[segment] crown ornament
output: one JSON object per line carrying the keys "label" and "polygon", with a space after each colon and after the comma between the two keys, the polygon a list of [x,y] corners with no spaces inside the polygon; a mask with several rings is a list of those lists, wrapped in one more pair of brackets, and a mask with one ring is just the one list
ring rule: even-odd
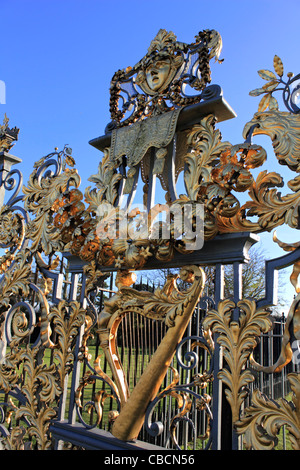
{"label": "crown ornament", "polygon": [[0,127],[0,152],[7,151],[8,151],[13,147],[15,143],[18,139],[19,130],[17,127],[11,128],[8,127],[9,119],[5,114],[4,116],[3,123]]}

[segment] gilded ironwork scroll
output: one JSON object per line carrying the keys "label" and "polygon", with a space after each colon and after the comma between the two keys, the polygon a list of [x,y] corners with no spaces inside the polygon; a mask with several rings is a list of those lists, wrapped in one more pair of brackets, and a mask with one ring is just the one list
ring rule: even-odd
{"label": "gilded ironwork scroll", "polygon": [[[2,207],[2,244],[8,248],[7,254],[2,257],[1,299],[1,360],[0,387],[7,397],[7,402],[1,404],[2,410],[7,409],[6,418],[8,424],[15,423],[10,433],[1,422],[1,433],[6,437],[1,444],[6,449],[26,449],[35,448],[43,450],[51,447],[51,437],[49,431],[49,426],[52,419],[57,416],[57,408],[66,384],[66,379],[72,368],[74,342],[85,319],[84,311],[78,302],[67,302],[62,300],[56,304],[49,302],[49,292],[51,292],[51,272],[57,268],[57,259],[47,264],[42,258],[43,250],[49,253],[53,249],[55,236],[46,224],[46,218],[50,215],[43,216],[38,207],[39,197],[45,197],[45,208],[49,207],[51,196],[45,187],[50,187],[51,177],[42,173],[46,166],[41,165],[32,178],[32,183],[37,186],[39,181],[40,187],[29,204],[29,193],[26,208],[22,208],[18,204],[22,198],[15,192],[9,204]],[[65,164],[66,153],[56,153],[51,154],[59,159],[47,162],[56,166],[56,176],[61,169],[60,164]],[[34,206],[33,212],[37,215],[36,222],[30,223],[28,211]],[[54,362],[50,365],[45,355],[48,348],[52,351]],[[9,173],[11,188],[15,188],[11,177],[20,175],[16,171]]]}
{"label": "gilded ironwork scroll", "polygon": [[[292,361],[293,357],[299,356],[299,323],[298,319],[299,289],[298,285],[299,263],[298,258],[294,263],[290,280],[297,294],[290,307],[283,336],[280,356],[274,365],[262,366],[255,361],[253,355],[260,334],[271,328],[271,317],[266,309],[257,309],[255,302],[244,299],[236,305],[228,299],[219,303],[218,310],[210,311],[204,321],[204,327],[218,334],[218,343],[223,346],[226,366],[219,372],[219,377],[226,388],[225,392],[231,407],[233,423],[237,432],[244,435],[244,443],[247,449],[273,449],[278,443],[277,437],[282,426],[287,426],[292,449],[299,450],[299,373],[289,373],[288,377],[292,392],[292,401],[287,401],[283,398],[276,402],[255,389],[251,395],[251,404],[243,410],[243,403],[250,393],[247,385],[254,381],[254,371],[260,371],[269,374],[279,372]],[[259,105],[259,111],[245,127],[244,136],[249,139],[249,135],[265,134],[271,138],[274,151],[279,163],[286,165],[293,171],[298,172],[299,115],[278,111],[278,104],[272,94],[282,82],[285,86],[285,94],[291,82],[292,73],[287,84],[283,82],[283,65],[279,56],[274,57],[274,68],[279,77],[267,70],[259,70],[259,75],[268,82],[265,86],[250,93],[253,97],[264,93]],[[274,186],[282,186],[283,181],[280,175],[274,172],[270,173],[264,171],[259,174],[256,181],[248,179],[250,200],[236,211],[232,219],[233,228],[260,231],[265,230],[270,231],[275,227],[284,223],[293,228],[299,228],[298,177],[288,181],[288,187],[294,192],[284,197],[274,189],[268,189]],[[294,251],[299,247],[299,243],[290,244],[279,241],[274,233],[274,241],[286,251]],[[248,143],[244,147],[244,156],[254,147]],[[257,215],[256,224],[248,221],[248,216]],[[293,107],[291,112],[300,112],[295,103]],[[233,313],[236,306],[239,310],[238,317]],[[266,155],[257,163],[260,167]]]}

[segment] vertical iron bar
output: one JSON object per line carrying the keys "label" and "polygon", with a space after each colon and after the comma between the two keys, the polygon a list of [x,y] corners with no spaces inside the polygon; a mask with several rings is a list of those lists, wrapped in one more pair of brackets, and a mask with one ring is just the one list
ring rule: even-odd
{"label": "vertical iron bar", "polygon": [[[234,281],[234,302],[237,304],[242,298],[242,273],[243,267],[241,263],[236,261],[233,265]],[[234,429],[233,428],[233,422],[232,425],[232,450],[238,450],[239,446],[239,439],[238,435]],[[240,312],[238,307],[235,307],[232,320],[238,322],[239,320]]]}
{"label": "vertical iron bar", "polygon": [[[286,376],[286,368],[283,368],[281,372],[281,395],[284,399],[285,398],[286,392],[285,382]],[[282,315],[282,317],[280,319],[280,333],[279,342],[281,342],[283,338],[284,329],[283,325],[284,319],[284,315]],[[282,426],[283,440],[283,450],[286,450],[286,427],[284,426]]]}
{"label": "vertical iron bar", "polygon": [[156,180],[156,176],[153,172],[155,157],[155,150],[152,146],[150,153],[149,177],[149,181],[147,197],[147,212],[149,213],[151,208],[154,206],[155,202],[155,194]]}
{"label": "vertical iron bar", "polygon": [[[273,330],[272,330],[268,332],[268,355],[269,353],[268,360],[269,364],[267,365],[272,365],[273,363],[273,356],[274,358],[273,349],[273,345],[274,337]],[[273,374],[269,374],[269,387],[271,391],[271,398],[274,399],[274,379]]]}
{"label": "vertical iron bar", "polygon": [[[214,378],[212,412],[213,416],[212,433],[212,450],[221,450],[221,427],[222,397],[222,383],[217,376],[222,367],[222,351],[220,346],[217,341],[218,335],[217,333],[214,338],[215,350],[214,348],[213,362]],[[224,267],[221,263],[217,263],[215,273],[215,291],[214,295],[216,308],[217,308],[219,303],[224,297]]]}
{"label": "vertical iron bar", "polygon": [[[79,349],[81,345],[82,339],[84,333],[85,325],[83,324],[80,328],[79,333],[76,339],[76,343],[74,351],[74,362],[71,383],[70,401],[69,406],[68,421],[70,424],[74,424],[76,420],[75,396],[75,392],[79,384],[80,372],[81,364],[78,359]],[[85,285],[86,279],[83,275],[81,295],[81,302],[82,308],[86,308],[85,289]],[[72,296],[76,297],[77,292],[75,288],[70,289],[70,300],[73,300]],[[72,280],[75,281],[75,277],[72,277]]]}
{"label": "vertical iron bar", "polygon": [[176,179],[175,170],[176,149],[177,143],[177,136],[176,133],[173,139],[168,148],[168,153],[166,159],[167,170],[168,178],[168,190],[170,198],[172,202],[178,199],[177,193],[176,190],[176,184],[175,177]]}

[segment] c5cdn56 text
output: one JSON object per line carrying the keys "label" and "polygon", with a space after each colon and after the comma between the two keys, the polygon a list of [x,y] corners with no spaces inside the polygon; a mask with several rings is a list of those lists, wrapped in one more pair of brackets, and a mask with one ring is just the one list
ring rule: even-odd
{"label": "c5cdn56 text", "polygon": [[173,454],[154,454],[149,456],[148,458],[148,462],[149,464],[160,465],[164,464],[167,465],[172,465],[176,464],[185,465],[191,465],[195,463],[194,455],[190,454],[192,455],[180,454],[175,453]]}

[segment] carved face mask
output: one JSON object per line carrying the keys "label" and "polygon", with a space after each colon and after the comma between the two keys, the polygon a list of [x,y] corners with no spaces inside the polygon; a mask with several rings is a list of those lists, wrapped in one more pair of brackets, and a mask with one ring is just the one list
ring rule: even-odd
{"label": "carved face mask", "polygon": [[150,89],[154,91],[158,91],[163,85],[166,81],[169,75],[171,66],[170,60],[166,59],[164,60],[159,60],[154,62],[147,67],[146,72],[146,80],[148,85]]}

